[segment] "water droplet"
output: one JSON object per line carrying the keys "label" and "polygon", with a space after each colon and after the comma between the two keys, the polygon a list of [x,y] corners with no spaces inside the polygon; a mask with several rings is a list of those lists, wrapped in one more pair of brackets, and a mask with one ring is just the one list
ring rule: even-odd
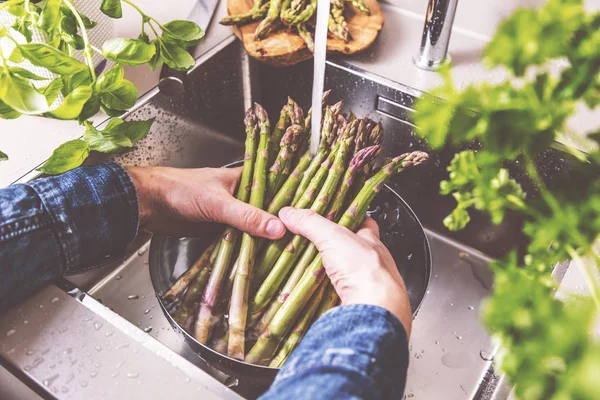
{"label": "water droplet", "polygon": [[56,374],[44,380],[43,381],[43,385],[47,387],[50,387],[54,382],[60,375],[58,374]]}
{"label": "water droplet", "polygon": [[124,348],[130,347],[129,346],[129,344],[127,343],[123,343],[125,344],[121,344],[116,347],[117,350]]}
{"label": "water droplet", "polygon": [[450,303],[451,308],[453,305],[453,303]]}
{"label": "water droplet", "polygon": [[105,335],[105,337],[109,337],[113,336],[114,332],[112,331],[108,332],[106,332]]}
{"label": "water droplet", "polygon": [[144,314],[146,314],[150,313],[151,310],[150,309],[146,309],[144,312]]}
{"label": "water droplet", "polygon": [[88,322],[92,320],[93,318],[93,316],[87,316],[83,318],[83,320],[84,322]]}
{"label": "water droplet", "polygon": [[58,297],[54,297],[51,301],[51,303],[55,303],[59,301],[60,299]]}
{"label": "water droplet", "polygon": [[474,307],[472,306],[468,306],[469,311],[470,310],[474,310]]}
{"label": "water droplet", "polygon": [[436,340],[435,343],[437,345],[439,345],[440,341],[438,340]]}
{"label": "water droplet", "polygon": [[153,328],[151,327],[153,326],[149,326],[143,329],[145,331],[143,332],[149,333],[151,332]]}
{"label": "water droplet", "polygon": [[64,328],[60,328],[58,332],[60,333],[58,334],[60,334],[64,333],[68,331],[68,327],[62,327]]}
{"label": "water droplet", "polygon": [[69,389],[65,386],[64,385],[61,389],[61,392],[64,393],[68,393],[69,391]]}
{"label": "water droplet", "polygon": [[28,356],[30,356],[36,353],[35,352],[34,350],[27,350],[25,354]]}
{"label": "water droplet", "polygon": [[458,335],[456,335],[456,338],[460,340],[462,340],[462,336]]}
{"label": "water droplet", "polygon": [[23,322],[24,324],[28,324],[28,320],[24,320]]}
{"label": "water droplet", "polygon": [[100,352],[102,349],[102,347],[98,345],[96,345],[95,348],[96,351]]}
{"label": "water droplet", "polygon": [[486,361],[492,361],[494,357],[493,356],[492,354],[484,350],[481,350],[480,353],[479,352],[481,358]]}
{"label": "water droplet", "polygon": [[68,355],[66,354],[70,354],[72,353],[72,349],[70,348],[68,348],[64,350],[63,353],[63,354]]}
{"label": "water droplet", "polygon": [[408,395],[407,393],[407,398],[411,398],[415,396],[414,395],[413,393],[409,393]]}
{"label": "water droplet", "polygon": [[14,329],[10,329],[10,330],[6,332],[6,336],[9,337],[15,334],[16,332],[16,330]]}
{"label": "water droplet", "polygon": [[139,299],[139,295],[129,295],[127,298],[130,300],[135,300]]}
{"label": "water droplet", "polygon": [[232,388],[238,386],[239,382],[238,378],[230,377],[231,376],[227,377],[224,383],[228,388]]}
{"label": "water droplet", "polygon": [[184,382],[186,383],[190,383],[191,381],[192,380],[188,377],[185,377]]}
{"label": "water droplet", "polygon": [[88,386],[88,385],[87,381],[81,381],[80,384],[82,388],[84,388]]}
{"label": "water droplet", "polygon": [[117,275],[115,279],[117,280],[121,280],[122,278],[122,276],[121,275]]}
{"label": "water droplet", "polygon": [[93,325],[95,330],[97,330],[97,331],[101,329],[103,325],[101,322],[97,321],[95,321]]}
{"label": "water droplet", "polygon": [[138,255],[141,256],[146,253],[147,249],[148,248],[143,248],[138,251]]}
{"label": "water droplet", "polygon": [[97,371],[93,371],[90,373],[90,377],[93,378],[95,378],[98,374],[98,372]]}
{"label": "water droplet", "polygon": [[127,377],[133,379],[139,377],[139,373],[135,372],[129,372],[131,373],[127,373]]}

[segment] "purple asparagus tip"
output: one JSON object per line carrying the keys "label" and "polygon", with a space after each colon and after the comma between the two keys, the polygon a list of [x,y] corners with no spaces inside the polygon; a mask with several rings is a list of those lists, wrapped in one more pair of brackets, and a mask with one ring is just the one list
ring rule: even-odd
{"label": "purple asparagus tip", "polygon": [[364,148],[358,151],[353,157],[350,163],[349,168],[352,172],[360,170],[365,165],[377,157],[381,152],[383,148],[379,145],[375,145],[377,146],[372,146]]}
{"label": "purple asparagus tip", "polygon": [[253,107],[251,107],[245,112],[244,124],[248,127],[255,125],[257,122],[256,115],[255,111]]}
{"label": "purple asparagus tip", "polygon": [[341,99],[340,101],[331,106],[332,111],[334,115],[337,115],[341,113],[341,110],[343,106],[343,102]]}
{"label": "purple asparagus tip", "polygon": [[268,121],[268,114],[267,112],[260,104],[256,103],[254,104],[254,108],[256,115],[257,119],[258,117],[259,122],[263,122]]}

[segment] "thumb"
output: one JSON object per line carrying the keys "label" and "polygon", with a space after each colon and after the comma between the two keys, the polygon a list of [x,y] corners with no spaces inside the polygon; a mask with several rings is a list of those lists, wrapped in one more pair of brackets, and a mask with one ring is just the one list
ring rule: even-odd
{"label": "thumb", "polygon": [[273,240],[281,238],[284,234],[286,230],[282,222],[275,216],[241,201],[234,198],[230,198],[217,208],[217,214],[213,216],[215,221],[229,225],[253,236],[258,236]]}
{"label": "thumb", "polygon": [[325,244],[335,238],[336,239],[347,235],[351,233],[349,230],[325,218],[311,210],[307,209],[298,209],[290,207],[285,207],[280,211],[279,216],[281,220],[289,230],[304,237],[313,242],[319,251],[323,251]]}

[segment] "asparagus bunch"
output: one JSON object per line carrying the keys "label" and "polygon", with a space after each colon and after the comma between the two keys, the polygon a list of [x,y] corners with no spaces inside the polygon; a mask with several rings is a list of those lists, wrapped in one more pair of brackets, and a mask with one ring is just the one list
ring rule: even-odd
{"label": "asparagus bunch", "polygon": [[[281,240],[268,242],[227,227],[221,236],[207,248],[198,260],[162,298],[171,301],[182,298],[180,306],[175,312],[175,319],[185,329],[192,329],[195,339],[233,357],[251,363],[280,367],[300,341],[312,322],[340,301],[327,279],[316,247],[301,236],[289,233]],[[300,208],[308,208],[353,231],[364,219],[368,206],[387,180],[404,169],[418,165],[427,159],[426,153],[415,152],[391,159],[374,174],[374,165],[382,150],[383,126],[368,119],[358,119],[352,113],[346,117],[341,113],[342,102],[327,106],[328,91],[324,97],[319,148],[314,157],[302,147],[308,147],[311,112],[305,118],[301,108],[290,98],[284,106],[271,132],[267,112],[258,104],[246,111],[245,122],[246,135],[244,165],[236,197],[276,215],[283,207],[290,205]],[[280,7],[286,10],[298,9],[306,0],[284,0]],[[222,328],[212,329],[217,323]]]}
{"label": "asparagus bunch", "polygon": [[[266,4],[261,0],[256,0],[248,12],[223,18],[220,23],[224,25],[243,25],[260,21],[255,31],[254,36],[255,41],[260,41],[265,39],[273,32],[282,26],[286,29],[296,32],[305,42],[310,51],[314,52],[314,26],[313,22],[317,7],[317,0],[271,0]],[[334,0],[331,4],[331,9],[328,27],[331,35],[346,42],[352,40],[344,14],[347,3],[360,12],[370,15],[370,10],[363,0]]]}

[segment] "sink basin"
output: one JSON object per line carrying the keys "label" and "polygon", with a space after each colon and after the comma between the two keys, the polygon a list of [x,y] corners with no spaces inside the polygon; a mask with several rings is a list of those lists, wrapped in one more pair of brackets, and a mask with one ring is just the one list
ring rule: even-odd
{"label": "sink basin", "polygon": [[[470,225],[461,232],[448,232],[441,222],[454,206],[454,199],[438,194],[439,182],[447,176],[446,167],[457,150],[446,149],[435,153],[427,165],[395,177],[389,185],[404,198],[424,225],[431,248],[432,266],[429,290],[414,321],[410,350],[411,356],[406,396],[421,399],[454,399],[489,398],[497,394],[496,377],[491,362],[496,349],[479,321],[478,312],[481,301],[490,293],[493,277],[488,267],[490,261],[505,254],[510,248],[527,245],[520,229],[523,222],[517,215],[509,215],[503,224],[495,226],[485,216],[474,214]],[[309,106],[312,81],[312,63],[305,63],[284,69],[276,69],[249,60],[238,42],[229,37],[203,57],[189,75],[185,93],[178,97],[167,97],[157,93],[131,115],[132,119],[157,117],[151,133],[140,142],[136,151],[114,158],[118,162],[129,165],[163,165],[179,167],[218,167],[240,159],[243,154],[244,127],[243,120],[244,111],[254,100],[265,106],[273,121],[289,94],[306,110]],[[254,398],[264,391],[266,387],[219,372],[218,365],[209,365],[187,346],[173,330],[158,306],[148,271],[149,234],[141,234],[131,246],[125,261],[69,278],[70,282],[181,356],[245,397]],[[415,126],[409,121],[414,102],[421,92],[356,68],[349,62],[332,58],[327,65],[325,87],[334,89],[330,102],[344,99],[344,109],[382,122],[385,133],[384,156],[415,150],[427,150],[426,144],[415,135]],[[542,158],[542,170],[553,171],[567,162],[557,153],[551,153]]]}

